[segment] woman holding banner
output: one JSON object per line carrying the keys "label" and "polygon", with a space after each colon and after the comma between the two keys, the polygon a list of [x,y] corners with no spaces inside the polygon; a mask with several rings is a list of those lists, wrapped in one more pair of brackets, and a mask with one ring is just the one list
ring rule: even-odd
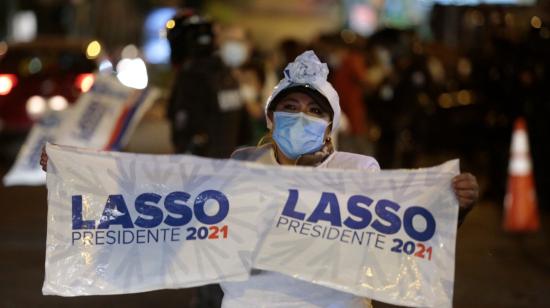
{"label": "woman holding banner", "polygon": [[[235,151],[232,155],[233,159],[257,162],[272,165],[295,165],[355,170],[363,170],[367,172],[376,172],[381,169],[374,158],[357,154],[339,152],[334,149],[332,138],[339,126],[340,110],[338,94],[327,80],[328,68],[326,64],[322,63],[312,51],[307,51],[298,57],[284,69],[284,77],[279,83],[268,100],[266,108],[267,125],[270,130],[267,143],[257,147],[249,147]],[[371,300],[300,280],[274,272],[253,270],[249,280],[242,282],[228,282],[220,283],[224,292],[223,307],[371,307]],[[474,176],[466,172],[455,177],[452,184],[459,204],[459,224],[478,198],[478,185]],[[46,170],[47,156],[43,150],[41,164]]]}
{"label": "woman holding banner", "polygon": [[[357,154],[334,151],[332,136],[336,134],[341,113],[338,94],[327,80],[328,68],[326,64],[322,63],[312,51],[306,51],[284,69],[284,77],[275,88],[267,103],[266,110],[267,125],[270,131],[266,138],[269,142],[257,147],[250,147],[237,150],[232,155],[232,159],[251,161],[273,165],[290,165],[313,166],[317,168],[331,168],[361,170],[368,172],[376,172],[381,169],[374,158]],[[224,294],[223,307],[371,307],[370,300],[303,281],[274,272],[254,271],[248,281],[235,283],[221,283]],[[475,177],[467,172],[453,178],[453,187],[460,205],[459,224],[476,201],[478,196],[478,185]]]}

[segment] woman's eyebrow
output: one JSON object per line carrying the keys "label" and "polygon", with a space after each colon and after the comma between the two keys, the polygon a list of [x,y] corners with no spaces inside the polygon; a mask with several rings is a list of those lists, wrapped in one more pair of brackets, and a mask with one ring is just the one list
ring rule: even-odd
{"label": "woman's eyebrow", "polygon": [[310,100],[307,104],[308,107],[316,107],[320,109],[322,109],[320,105],[316,102],[312,100],[311,102]]}
{"label": "woman's eyebrow", "polygon": [[298,99],[293,98],[291,97],[287,97],[289,98],[285,98],[280,102],[287,102],[289,101],[298,103],[299,102]]}

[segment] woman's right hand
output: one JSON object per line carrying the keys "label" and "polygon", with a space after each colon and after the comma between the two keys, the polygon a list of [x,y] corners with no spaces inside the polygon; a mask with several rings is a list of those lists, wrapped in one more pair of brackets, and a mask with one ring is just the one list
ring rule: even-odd
{"label": "woman's right hand", "polygon": [[48,157],[44,146],[42,149],[40,163],[41,166],[43,171],[47,172],[47,167]]}

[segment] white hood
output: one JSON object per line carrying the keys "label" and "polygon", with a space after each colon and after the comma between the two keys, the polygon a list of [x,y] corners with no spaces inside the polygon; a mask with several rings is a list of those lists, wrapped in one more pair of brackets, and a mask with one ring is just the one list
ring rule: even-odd
{"label": "white hood", "polygon": [[284,77],[274,89],[266,104],[266,119],[268,128],[272,130],[272,123],[267,114],[269,106],[275,97],[284,89],[296,86],[304,86],[313,88],[323,95],[328,101],[334,113],[334,117],[332,123],[332,134],[336,132],[339,126],[341,114],[341,110],[339,104],[339,96],[331,84],[326,80],[329,72],[327,64],[321,62],[312,50],[308,50],[300,55],[292,62],[287,65],[284,71]]}

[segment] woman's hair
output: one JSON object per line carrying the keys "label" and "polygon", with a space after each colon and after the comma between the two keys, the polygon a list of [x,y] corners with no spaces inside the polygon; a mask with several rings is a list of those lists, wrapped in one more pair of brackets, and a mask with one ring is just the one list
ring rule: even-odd
{"label": "woman's hair", "polygon": [[272,131],[268,131],[265,135],[261,137],[256,146],[259,147],[266,144],[274,144],[274,141],[272,137]]}

